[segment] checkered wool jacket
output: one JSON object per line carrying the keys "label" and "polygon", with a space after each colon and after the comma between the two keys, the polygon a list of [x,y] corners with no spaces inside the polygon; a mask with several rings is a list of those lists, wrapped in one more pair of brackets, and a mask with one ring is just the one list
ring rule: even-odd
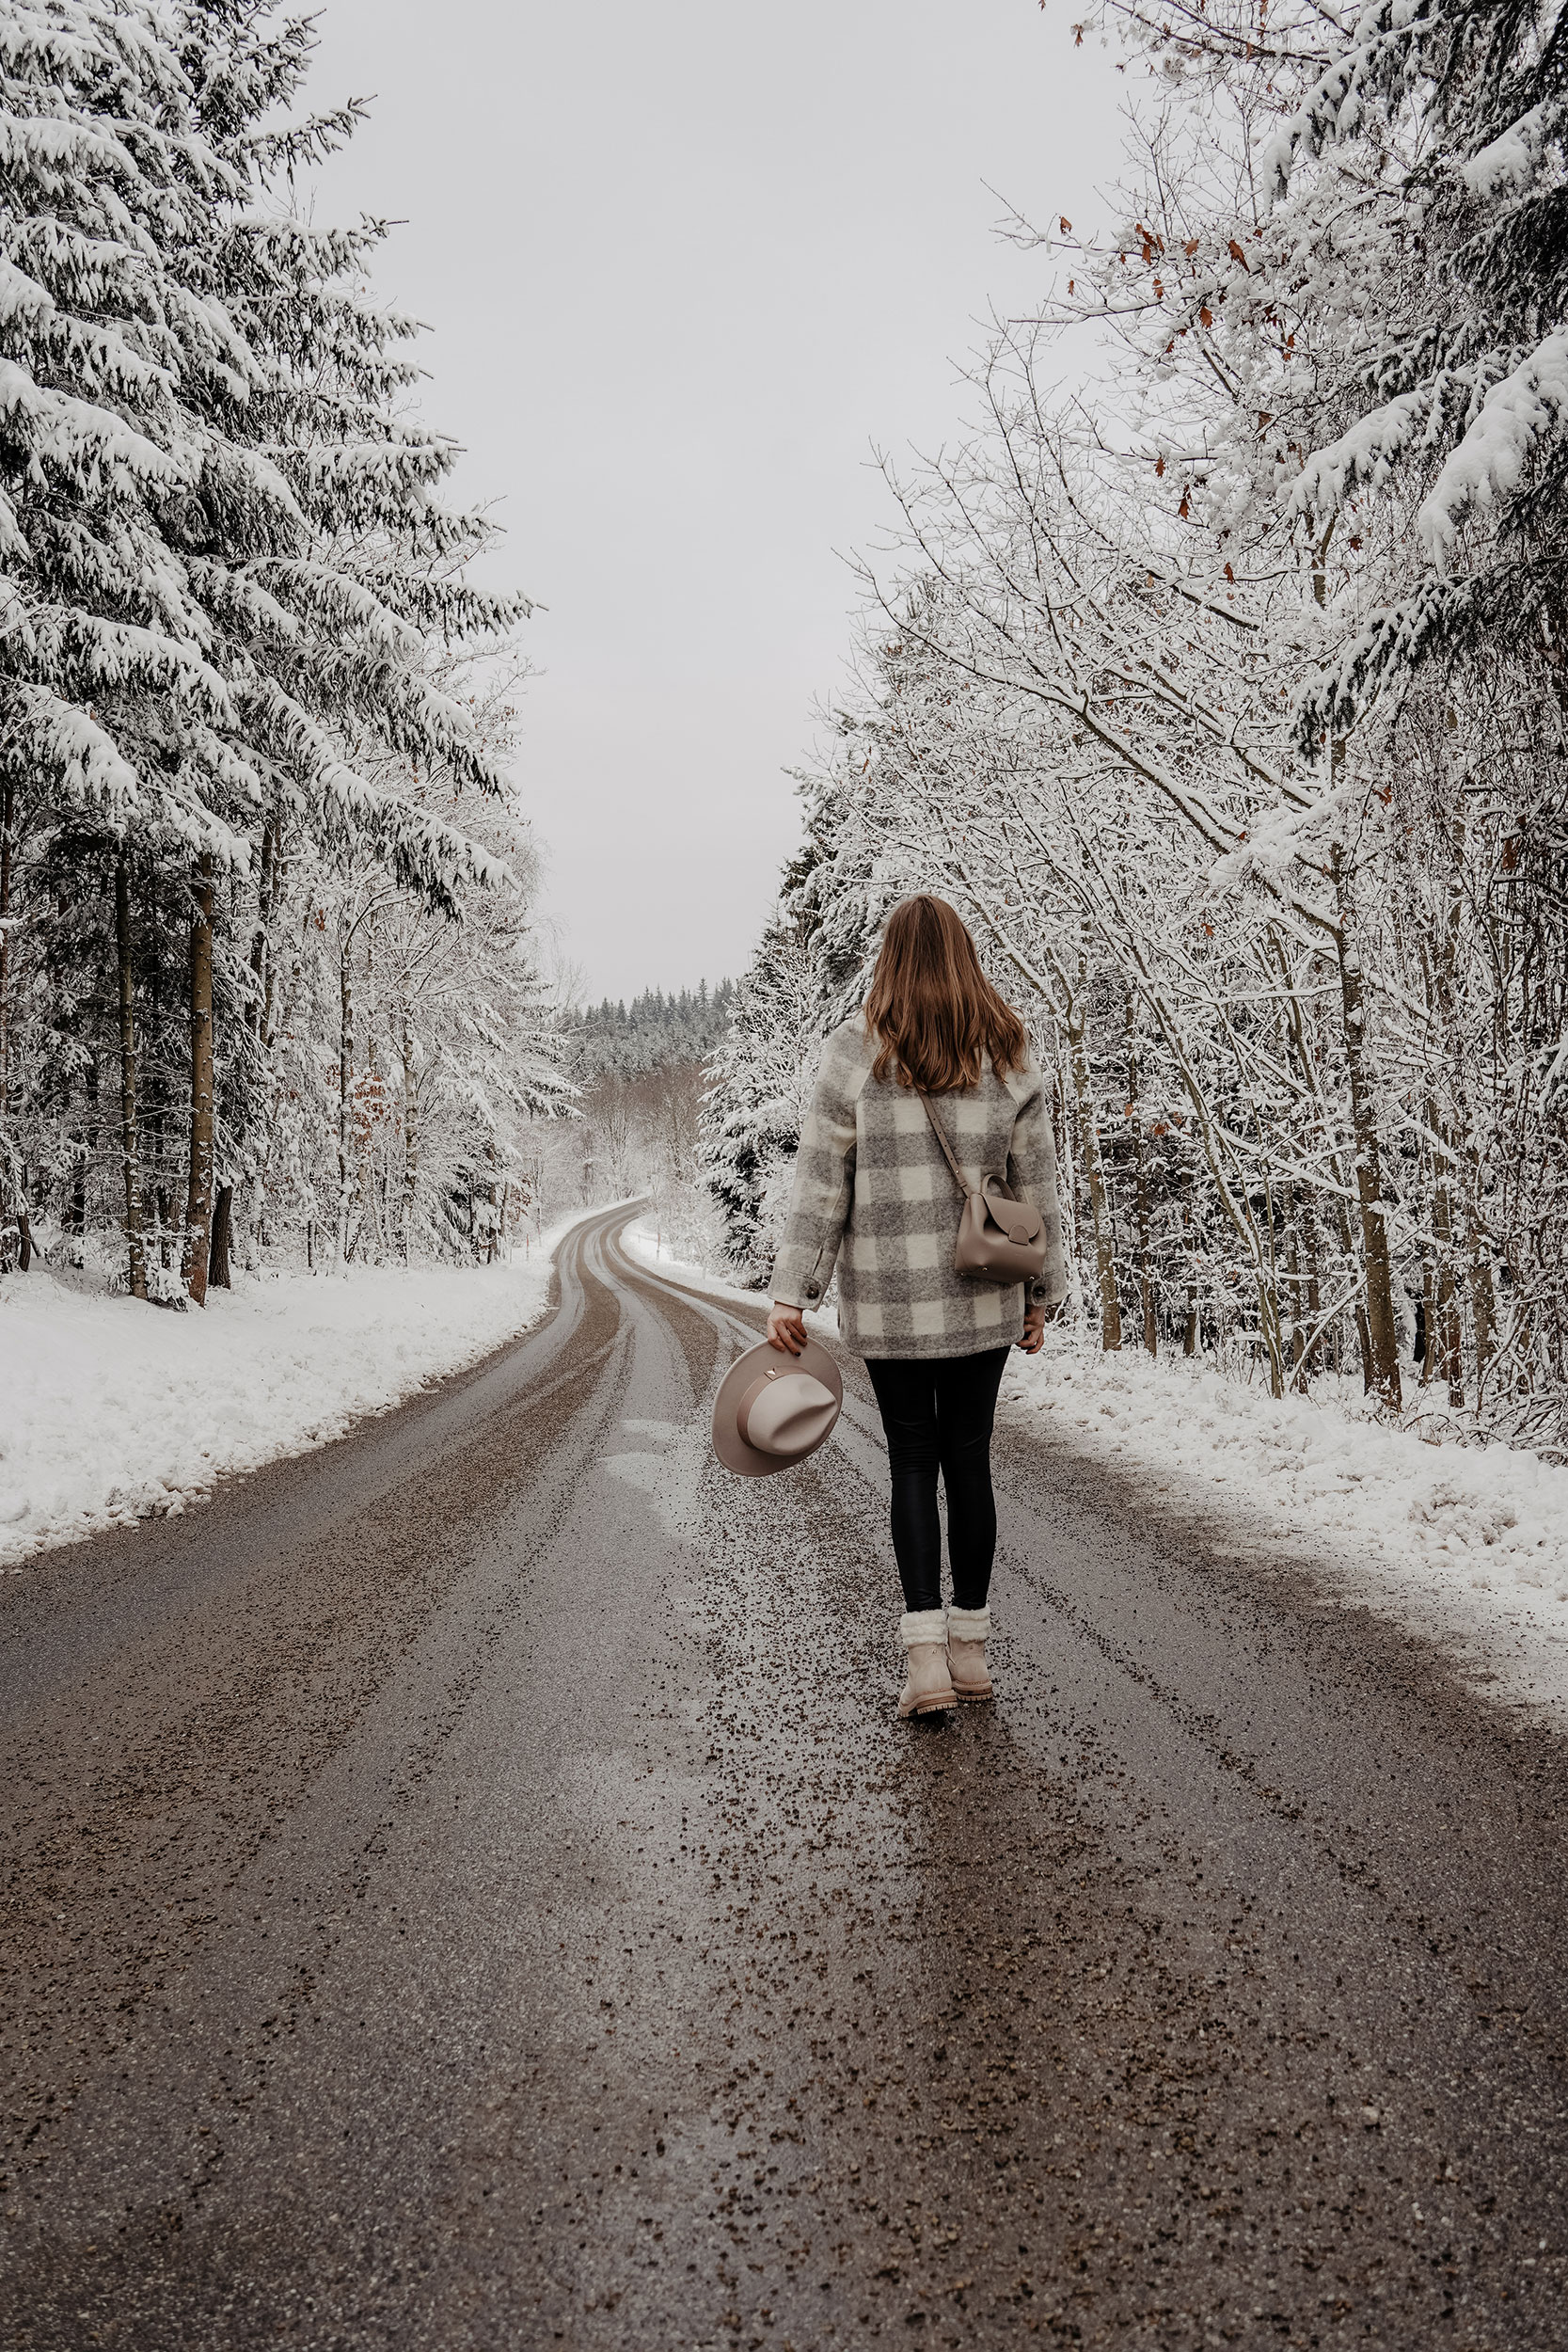
{"label": "checkered wool jacket", "polygon": [[[771,1297],[800,1308],[820,1302],[838,1262],[840,1324],[847,1344],[869,1358],[958,1358],[1017,1342],[1024,1325],[1023,1285],[1004,1287],[960,1279],[953,1266],[962,1200],[916,1093],[891,1078],[879,1082],[871,1075],[877,1046],[858,1015],[830,1036],[801,1138],[784,1243],[774,1265]],[[1066,1293],[1053,1140],[1041,1072],[1033,1059],[999,1080],[988,1060],[975,1089],[931,1098],[968,1179],[1003,1174],[1043,1212],[1047,1264],[1035,1294],[1054,1305]]]}

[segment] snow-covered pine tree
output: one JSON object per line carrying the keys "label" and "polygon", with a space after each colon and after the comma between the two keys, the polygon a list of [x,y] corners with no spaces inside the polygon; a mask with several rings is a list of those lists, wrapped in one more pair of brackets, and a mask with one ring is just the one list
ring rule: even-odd
{"label": "snow-covered pine tree", "polygon": [[[1143,197],[1163,186],[1186,205],[1185,235],[1141,254],[1153,268],[1120,290],[1123,316],[1169,328],[1170,374],[1206,367],[1210,389],[1253,413],[1262,482],[1270,470],[1285,521],[1306,521],[1314,546],[1373,549],[1371,517],[1384,517],[1379,570],[1334,674],[1302,707],[1303,743],[1329,722],[1344,732],[1384,687],[1402,684],[1413,662],[1445,650],[1490,660],[1505,647],[1560,667],[1566,604],[1560,552],[1568,522],[1568,30],[1559,8],[1521,0],[1373,0],[1343,16],[1305,0],[1099,0],[1085,23],[1117,24],[1148,54],[1165,96],[1144,136],[1157,171],[1143,173]],[[1213,473],[1236,480],[1211,442],[1192,442],[1193,467],[1171,469],[1184,493]],[[1150,241],[1157,216],[1146,208],[1120,239],[1127,259]]]}
{"label": "snow-covered pine tree", "polygon": [[207,0],[183,15],[183,59],[206,134],[245,186],[246,203],[224,211],[216,251],[192,260],[208,273],[197,289],[222,302],[263,366],[263,385],[238,410],[214,420],[284,484],[293,527],[269,525],[237,565],[231,538],[206,559],[207,604],[237,680],[247,740],[265,767],[263,825],[280,846],[292,820],[341,851],[368,848],[416,899],[455,916],[465,883],[506,883],[504,867],[400,778],[439,767],[448,805],[465,790],[501,800],[506,777],[464,707],[433,679],[426,646],[497,638],[528,609],[521,599],[483,596],[467,577],[467,564],[492,535],[480,518],[444,510],[437,495],[457,452],[405,411],[419,372],[406,351],[411,326],[367,297],[363,278],[383,228],[325,232],[261,199],[300,164],[347,134],[351,118],[275,122],[295,100],[313,41],[308,19],[275,20],[251,0]]}
{"label": "snow-covered pine tree", "polygon": [[1334,527],[1358,491],[1402,487],[1414,513],[1421,575],[1403,594],[1371,612],[1347,656],[1324,715],[1342,728],[1368,694],[1401,679],[1411,660],[1443,648],[1489,659],[1501,647],[1543,661],[1562,691],[1568,595],[1561,558],[1568,532],[1568,28],[1561,8],[1529,0],[1376,0],[1354,18],[1263,153],[1267,185],[1277,199],[1317,168],[1338,200],[1366,205],[1370,187],[1391,197],[1397,230],[1368,349],[1358,412],[1334,439],[1312,450],[1291,499],[1321,532]]}
{"label": "snow-covered pine tree", "polygon": [[[334,1259],[492,1254],[532,1203],[524,1149],[533,1123],[569,1109],[560,1018],[538,972],[529,913],[535,858],[527,831],[506,804],[488,803],[464,817],[515,876],[519,887],[471,893],[458,924],[395,882],[368,844],[325,848],[297,832],[271,863],[266,951],[251,944],[265,984],[249,1000],[264,1089],[246,1188],[250,1225],[323,1227]],[[513,713],[506,668],[490,676],[444,662],[439,671],[449,693],[467,685],[476,722],[498,758],[510,749]],[[462,787],[438,762],[402,783],[422,809],[450,821],[462,810]],[[388,759],[374,776],[380,790],[398,788],[397,764]]]}
{"label": "snow-covered pine tree", "polygon": [[702,1119],[702,1160],[705,1177],[722,1221],[725,1255],[743,1280],[755,1287],[766,1281],[776,1251],[796,1150],[823,1036],[819,998],[802,924],[783,911],[763,934],[751,964],[736,984],[728,1029],[708,1062]]}
{"label": "snow-covered pine tree", "polygon": [[[72,886],[100,910],[99,943],[116,961],[123,1213],[133,1284],[138,1279],[137,1014],[155,975],[153,1015],[167,1028],[166,930],[188,934],[188,1163],[182,1209],[174,1214],[160,1147],[159,1259],[176,1225],[193,1294],[204,1285],[214,1178],[253,1174],[279,938],[291,869],[370,851],[410,898],[453,917],[473,884],[506,885],[506,867],[458,818],[461,793],[499,801],[506,773],[467,709],[437,682],[429,648],[495,639],[527,607],[479,593],[466,572],[487,530],[439,501],[455,452],[405,413],[415,375],[407,325],[367,298],[363,275],[380,228],[319,232],[287,201],[293,171],[352,128],[353,114],[290,119],[312,44],[309,24],[250,0],[214,0],[171,11],[97,0],[0,0],[0,722],[6,961],[0,964],[0,1153],[14,1240],[26,1249],[27,1169],[46,1196],[102,1153],[102,1020],[71,1015],[72,1049],[50,1071],[21,1071],[23,983],[49,989],[48,955],[26,945],[35,916]],[[86,970],[81,1001],[101,1004],[101,972]],[[432,803],[421,778],[438,771],[449,786]],[[34,1029],[46,1036],[52,1009],[34,1001]]]}
{"label": "snow-covered pine tree", "polygon": [[710,990],[705,979],[694,992],[686,988],[667,995],[662,990],[647,990],[628,1003],[608,999],[575,1011],[567,1027],[572,1072],[586,1082],[608,1072],[629,1077],[678,1062],[701,1062],[713,1049],[725,1031],[735,984],[725,978]]}
{"label": "snow-covered pine tree", "polygon": [[[166,267],[168,254],[210,240],[215,188],[200,152],[188,149],[189,97],[166,29],[140,9],[10,0],[0,14],[0,127],[6,165],[0,194],[0,726],[10,901],[24,838],[55,831],[66,860],[110,851],[138,826],[181,835],[198,861],[236,848],[231,819],[247,796],[220,739],[235,713],[222,679],[206,658],[199,620],[164,528],[178,502],[195,502],[202,474],[201,437],[184,390],[213,373],[248,391],[255,370],[223,310],[192,301]],[[139,1279],[135,1164],[134,1024],[123,1021],[126,1214],[133,1281]],[[28,1231],[8,1114],[16,1073],[8,1054],[3,1176],[24,1255]],[[0,1023],[11,1034],[8,968]]]}
{"label": "snow-covered pine tree", "polygon": [[721,1213],[729,1262],[751,1282],[766,1282],[782,1233],[800,1131],[825,1038],[863,998],[882,917],[909,882],[884,860],[857,803],[857,780],[872,755],[865,732],[849,712],[836,712],[830,755],[819,768],[798,773],[804,813],[804,841],[783,874],[779,898],[752,963],[736,987],[728,1029],[708,1065],[708,1090],[704,1104],[702,1158],[706,1184]]}

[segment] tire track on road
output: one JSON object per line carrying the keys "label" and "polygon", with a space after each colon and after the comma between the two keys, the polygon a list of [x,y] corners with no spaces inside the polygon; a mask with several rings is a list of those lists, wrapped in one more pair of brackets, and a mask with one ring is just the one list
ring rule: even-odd
{"label": "tire track on road", "polygon": [[[1557,2352],[1564,2287],[1563,2065],[1550,1949],[1567,1881],[1553,1750],[1519,1750],[1441,1671],[1277,1576],[1250,1582],[1147,1524],[1137,1489],[1005,1439],[999,1705],[923,1727],[895,1722],[896,1610],[873,1409],[851,1360],[847,1428],[789,1481],[733,1482],[708,1457],[705,1419],[719,1376],[761,1321],[629,1257],[622,1210],[588,1224],[562,1253],[561,1313],[480,1374],[277,1477],[236,1486],[182,1527],[57,1556],[31,1608],[0,1607],[12,1686],[31,1693],[12,1726],[7,1899],[34,1927],[40,1964],[10,1980],[2,2333],[26,2351],[299,2345],[421,2352],[868,2344],[1317,2346]],[[1408,1929],[1423,1844],[1443,1948]],[[16,1649],[45,1605],[68,1626],[29,1662]]]}

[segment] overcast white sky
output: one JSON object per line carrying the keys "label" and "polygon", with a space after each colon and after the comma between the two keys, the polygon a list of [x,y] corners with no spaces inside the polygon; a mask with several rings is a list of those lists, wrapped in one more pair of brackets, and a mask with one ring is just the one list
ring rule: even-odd
{"label": "overcast white sky", "polygon": [[517,781],[546,858],[545,911],[593,997],[717,977],[744,965],[799,827],[794,788],[783,771],[810,748],[812,706],[840,680],[854,595],[838,551],[867,544],[887,514],[868,444],[936,446],[965,413],[957,370],[989,306],[1026,312],[1049,264],[996,242],[997,191],[1037,218],[1097,216],[1096,186],[1115,177],[1121,80],[1099,47],[1072,47],[1069,1],[802,0],[776,8],[716,0],[324,0],[313,100],[373,95],[372,120],[324,176],[318,216],[370,212],[404,220],[383,253],[379,286],[432,327],[422,346],[430,420],[464,443],[460,495],[496,501],[509,535],[499,573],[547,605],[526,632],[534,663]]}

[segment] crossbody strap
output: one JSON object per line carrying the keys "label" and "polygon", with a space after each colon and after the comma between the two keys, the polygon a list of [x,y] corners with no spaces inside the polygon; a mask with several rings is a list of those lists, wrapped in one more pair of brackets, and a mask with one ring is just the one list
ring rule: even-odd
{"label": "crossbody strap", "polygon": [[928,1096],[924,1089],[916,1088],[916,1091],[923,1104],[929,1123],[955,1181],[965,1199],[969,1198],[972,1189],[967,1183],[942,1125],[938,1118]]}

